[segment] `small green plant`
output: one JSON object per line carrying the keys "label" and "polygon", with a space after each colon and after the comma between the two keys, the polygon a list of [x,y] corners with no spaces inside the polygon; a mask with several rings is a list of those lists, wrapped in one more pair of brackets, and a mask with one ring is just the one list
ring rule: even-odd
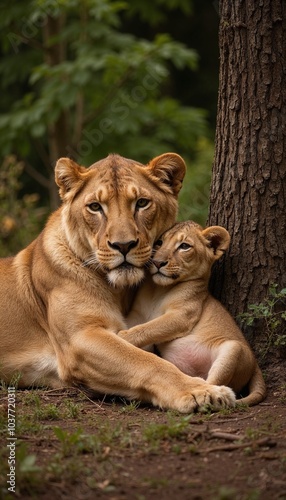
{"label": "small green plant", "polygon": [[70,400],[67,400],[65,403],[67,417],[72,418],[77,418],[80,412],[80,405]]}
{"label": "small green plant", "polygon": [[17,432],[20,435],[33,436],[37,436],[44,432],[47,427],[40,422],[37,421],[37,418],[30,414],[24,415],[26,414],[18,414],[16,426]]}
{"label": "small green plant", "polygon": [[189,426],[190,420],[192,417],[192,415],[182,417],[178,420],[169,415],[167,423],[153,424],[148,425],[144,430],[144,437],[151,445],[158,446],[159,442],[170,439],[180,439],[187,434],[187,430]]}
{"label": "small green plant", "polygon": [[17,477],[16,487],[19,493],[25,492],[30,493],[33,491],[40,485],[42,468],[36,463],[37,459],[36,455],[30,453],[28,449],[26,444],[21,442],[17,445],[16,450]]}
{"label": "small green plant", "polygon": [[61,418],[59,409],[56,405],[52,404],[41,405],[41,400],[38,394],[34,393],[31,393],[26,395],[25,403],[30,406],[31,405],[35,406],[34,407],[34,417],[38,420],[57,420]]}
{"label": "small green plant", "polygon": [[253,326],[259,320],[263,321],[265,325],[265,332],[267,340],[263,353],[265,356],[271,347],[271,346],[275,346],[284,350],[286,349],[286,288],[278,290],[278,284],[274,284],[269,287],[268,294],[262,302],[258,304],[248,304],[248,311],[239,315],[238,319],[246,326]]}
{"label": "small green plant", "polygon": [[61,417],[59,409],[56,405],[52,404],[47,404],[43,409],[39,409],[38,414],[39,418],[42,420],[59,420]]}
{"label": "small green plant", "polygon": [[88,453],[95,455],[98,461],[103,461],[109,458],[110,449],[110,445],[113,444],[113,440],[118,437],[118,433],[117,429],[113,429],[109,426],[102,426],[98,435],[90,434],[85,434],[81,428],[79,428],[75,431],[71,433],[59,427],[53,429],[56,436],[59,440],[61,444],[61,448],[60,452],[64,457],[75,456]]}
{"label": "small green plant", "polygon": [[[18,386],[21,376],[21,372],[16,371],[12,376],[9,382],[5,382],[5,381],[1,379],[0,382],[0,389],[6,389],[9,387],[13,387],[17,390]],[[1,366],[0,368],[1,370]]]}
{"label": "small green plant", "polygon": [[124,399],[123,402],[124,402],[124,406],[123,407],[120,411],[120,413],[131,413],[138,409],[140,405],[140,401],[132,400],[131,401],[127,400]]}
{"label": "small green plant", "polygon": [[169,479],[160,477],[147,477],[145,478],[144,479],[144,484],[152,489],[156,489],[165,488],[169,485]]}
{"label": "small green plant", "polygon": [[[280,392],[279,400],[282,404],[286,404],[286,385],[285,383],[281,385],[280,389],[279,393]],[[0,426],[1,428],[1,424]]]}
{"label": "small green plant", "polygon": [[259,500],[260,496],[261,496],[261,492],[257,489],[254,489],[248,493],[247,494],[246,499],[244,500]]}
{"label": "small green plant", "polygon": [[218,490],[215,498],[218,500],[231,500],[234,498],[236,498],[236,494],[237,492],[234,488],[227,486],[224,485],[220,486]]}
{"label": "small green plant", "polygon": [[71,433],[59,427],[55,427],[54,432],[56,436],[59,440],[62,446],[62,453],[65,457],[77,454],[81,452],[86,451],[86,437],[84,436],[81,428],[77,429],[75,432]]}
{"label": "small green plant", "polygon": [[60,453],[56,453],[50,461],[46,466],[46,471],[48,475],[49,480],[56,481],[63,481],[63,478],[72,484],[78,481],[79,479],[82,480],[84,476],[88,473],[88,470],[84,464],[83,460],[81,460],[78,456],[74,457],[64,457],[64,460]]}

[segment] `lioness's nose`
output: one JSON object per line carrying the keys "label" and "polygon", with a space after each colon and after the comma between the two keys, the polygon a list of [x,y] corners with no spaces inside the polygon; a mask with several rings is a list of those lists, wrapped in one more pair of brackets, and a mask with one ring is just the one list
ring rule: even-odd
{"label": "lioness's nose", "polygon": [[131,249],[137,246],[138,242],[138,238],[137,240],[133,240],[126,242],[112,242],[108,241],[109,246],[112,248],[117,250],[125,256],[126,256]]}

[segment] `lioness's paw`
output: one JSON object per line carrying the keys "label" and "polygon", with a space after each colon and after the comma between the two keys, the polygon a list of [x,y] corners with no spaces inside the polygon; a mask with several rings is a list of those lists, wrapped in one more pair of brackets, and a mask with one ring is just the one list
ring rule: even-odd
{"label": "lioness's paw", "polygon": [[218,410],[225,408],[230,408],[235,407],[236,403],[236,397],[234,392],[228,387],[224,386],[220,386],[210,385],[208,389],[209,396],[209,400],[207,404],[211,405],[211,409]]}
{"label": "lioness's paw", "polygon": [[187,413],[197,411],[205,411],[208,407],[215,411],[218,411],[224,408],[231,408],[235,406],[236,402],[235,394],[229,387],[223,386],[207,385],[205,388],[205,386],[192,390],[191,394],[186,394],[178,401],[178,405],[177,409],[183,413]]}

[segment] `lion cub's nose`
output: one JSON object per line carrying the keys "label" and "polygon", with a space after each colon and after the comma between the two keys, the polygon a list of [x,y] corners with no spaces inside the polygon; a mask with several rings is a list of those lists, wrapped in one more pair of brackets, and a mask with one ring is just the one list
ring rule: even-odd
{"label": "lion cub's nose", "polygon": [[157,268],[157,269],[161,269],[160,268],[165,266],[167,263],[167,261],[158,261],[154,260],[152,261],[153,263]]}
{"label": "lion cub's nose", "polygon": [[138,242],[138,238],[137,240],[133,240],[126,242],[113,242],[108,241],[108,245],[112,248],[119,251],[124,256],[126,256],[131,249],[137,246]]}

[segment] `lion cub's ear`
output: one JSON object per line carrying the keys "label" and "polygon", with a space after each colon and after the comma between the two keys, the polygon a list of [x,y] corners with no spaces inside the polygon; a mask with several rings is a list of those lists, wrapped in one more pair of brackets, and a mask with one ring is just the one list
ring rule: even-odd
{"label": "lion cub's ear", "polygon": [[230,243],[230,236],[227,230],[220,226],[212,226],[207,228],[202,231],[202,235],[206,238],[209,248],[213,249],[214,259],[216,260],[220,258],[225,252],[228,248]]}
{"label": "lion cub's ear", "polygon": [[81,186],[83,182],[82,173],[86,171],[86,169],[80,166],[75,162],[69,158],[60,158],[57,162],[55,168],[55,180],[60,189],[59,190],[60,197],[63,199],[65,198],[66,194],[73,190],[73,189]]}
{"label": "lion cub's ear", "polygon": [[152,159],[147,166],[152,175],[156,177],[163,183],[168,186],[172,189],[174,195],[177,196],[182,186],[182,184],[186,171],[186,166],[184,161],[182,157],[177,154],[173,153],[166,153]]}

